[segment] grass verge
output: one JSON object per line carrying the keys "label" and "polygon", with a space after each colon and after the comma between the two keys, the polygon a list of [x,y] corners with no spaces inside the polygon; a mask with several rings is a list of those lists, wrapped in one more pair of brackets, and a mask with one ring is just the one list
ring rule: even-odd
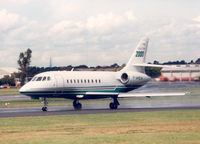
{"label": "grass verge", "polygon": [[0,89],[0,96],[13,95],[19,95],[20,93],[19,92],[19,88],[3,88],[5,89]]}
{"label": "grass verge", "polygon": [[173,111],[151,112],[124,113],[102,114],[78,115],[57,116],[37,117],[8,118],[4,118],[0,119],[0,143],[5,144],[51,144],[59,143],[60,144],[70,144],[74,143],[87,144],[122,144],[120,143],[127,144],[161,144],[159,143],[166,144],[196,144],[200,143],[200,110],[187,110],[183,111]]}

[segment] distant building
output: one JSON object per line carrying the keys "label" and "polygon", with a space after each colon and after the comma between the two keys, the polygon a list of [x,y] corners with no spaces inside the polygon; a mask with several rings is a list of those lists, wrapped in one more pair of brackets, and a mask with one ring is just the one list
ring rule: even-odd
{"label": "distant building", "polygon": [[160,81],[188,81],[199,80],[200,78],[200,64],[187,64],[183,65],[168,65],[172,67],[170,68],[163,68],[161,71],[161,76],[159,78]]}
{"label": "distant building", "polygon": [[0,79],[7,75],[10,76],[12,76],[10,75],[16,72],[19,72],[19,70],[15,68],[9,67],[0,67]]}

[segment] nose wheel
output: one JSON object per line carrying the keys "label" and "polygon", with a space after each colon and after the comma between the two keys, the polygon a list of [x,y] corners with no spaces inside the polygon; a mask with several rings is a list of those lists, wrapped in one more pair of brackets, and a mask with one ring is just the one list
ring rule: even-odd
{"label": "nose wheel", "polygon": [[48,103],[46,97],[45,98],[44,96],[43,101],[44,106],[42,107],[42,111],[48,111],[48,107],[47,109]]}
{"label": "nose wheel", "polygon": [[74,100],[73,102],[73,106],[75,110],[79,110],[82,109],[82,105],[81,102],[80,104],[78,100]]}
{"label": "nose wheel", "polygon": [[48,108],[46,107],[42,107],[42,111],[48,111]]}

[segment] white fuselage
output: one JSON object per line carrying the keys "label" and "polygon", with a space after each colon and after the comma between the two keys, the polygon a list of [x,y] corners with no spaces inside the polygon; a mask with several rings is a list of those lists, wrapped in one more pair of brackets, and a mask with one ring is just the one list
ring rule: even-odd
{"label": "white fuselage", "polygon": [[[74,99],[81,95],[81,98],[103,98],[108,97],[114,93],[117,95],[121,92],[127,92],[131,90],[133,90],[143,85],[148,81],[151,79],[143,73],[135,72],[131,74],[134,76],[129,77],[129,83],[124,83],[122,82],[120,77],[122,72],[110,72],[98,71],[100,72],[94,71],[52,71],[50,72],[45,72],[37,75],[29,82],[20,89],[20,93],[33,97],[62,97]],[[87,95],[88,92],[92,93],[93,91],[94,95]],[[107,93],[107,95],[102,95],[101,93]],[[96,94],[99,92],[100,94]]]}

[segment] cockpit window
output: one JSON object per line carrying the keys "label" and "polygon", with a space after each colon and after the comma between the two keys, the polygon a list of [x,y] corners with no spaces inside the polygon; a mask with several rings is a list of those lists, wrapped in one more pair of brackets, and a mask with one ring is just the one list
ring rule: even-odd
{"label": "cockpit window", "polygon": [[33,77],[31,81],[35,81],[37,78],[38,77]]}
{"label": "cockpit window", "polygon": [[42,81],[45,81],[46,79],[46,77],[43,77]]}
{"label": "cockpit window", "polygon": [[38,77],[36,81],[41,81],[42,79],[42,77]]}

